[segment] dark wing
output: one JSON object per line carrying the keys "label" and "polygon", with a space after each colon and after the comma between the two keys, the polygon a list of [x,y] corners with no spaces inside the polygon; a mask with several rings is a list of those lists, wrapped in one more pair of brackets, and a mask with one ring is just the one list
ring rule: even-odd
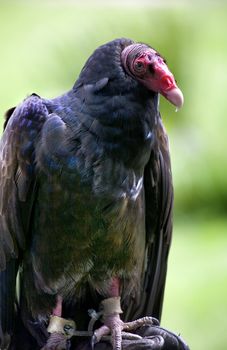
{"label": "dark wing", "polygon": [[142,294],[138,303],[135,302],[127,307],[126,316],[127,319],[133,319],[147,315],[155,317],[160,320],[161,316],[164,291],[166,278],[168,254],[171,242],[172,228],[173,191],[168,139],[160,117],[159,116],[156,132],[157,140],[157,144],[155,148],[152,152],[148,163],[145,168],[144,175],[145,202],[147,254],[144,279],[142,282]]}
{"label": "dark wing", "polygon": [[47,116],[47,110],[42,101],[38,96],[32,95],[14,110],[12,110],[8,113],[5,125],[5,129],[0,144],[0,339],[0,344],[4,347],[11,332],[13,327],[15,292],[17,270],[21,259],[21,253],[24,249],[29,227],[30,217],[34,200],[35,184],[35,148],[40,131]]}

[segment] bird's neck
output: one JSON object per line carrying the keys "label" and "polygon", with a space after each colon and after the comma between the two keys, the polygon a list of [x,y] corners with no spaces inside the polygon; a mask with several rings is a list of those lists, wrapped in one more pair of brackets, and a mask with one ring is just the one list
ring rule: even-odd
{"label": "bird's neck", "polygon": [[[82,91],[78,90],[76,94],[72,91],[57,99],[57,105],[54,100],[51,103],[58,106],[57,112],[72,130],[72,135],[80,135],[82,144],[89,141],[90,147],[87,148],[92,150],[92,152],[97,153],[97,158],[101,154],[108,158],[122,162],[128,167],[140,170],[143,169],[149,158],[153,146],[155,142],[155,125],[158,114],[158,95],[146,95],[139,92],[133,94],[129,91],[126,93],[118,94],[102,93],[95,95],[86,94]],[[96,158],[95,153],[92,158]]]}
{"label": "bird's neck", "polygon": [[95,136],[107,155],[114,159],[120,160],[128,166],[130,167],[143,168],[148,161],[154,140],[154,129],[155,119],[157,115],[157,111],[152,100],[147,98],[142,99],[129,94],[130,95],[117,95],[104,97],[95,103],[88,104],[89,113],[94,119],[89,131]]}

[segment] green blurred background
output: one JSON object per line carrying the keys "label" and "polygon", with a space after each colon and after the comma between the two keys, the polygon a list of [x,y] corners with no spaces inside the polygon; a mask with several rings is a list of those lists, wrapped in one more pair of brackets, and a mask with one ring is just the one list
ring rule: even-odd
{"label": "green blurred background", "polygon": [[185,96],[185,106],[176,114],[173,107],[161,98],[161,112],[170,138],[175,191],[175,205],[174,236],[170,258],[162,324],[172,330],[181,333],[192,349],[207,350],[227,350],[227,220],[225,215],[227,204],[227,168],[226,141],[227,119],[226,115],[227,103],[227,3],[216,1],[126,1],[92,2],[57,1],[0,1],[0,106],[1,124],[6,109],[17,104],[27,95],[34,92],[49,98],[56,96],[71,88],[86,59],[98,45],[118,37],[127,37],[148,43],[157,49],[164,55]]}

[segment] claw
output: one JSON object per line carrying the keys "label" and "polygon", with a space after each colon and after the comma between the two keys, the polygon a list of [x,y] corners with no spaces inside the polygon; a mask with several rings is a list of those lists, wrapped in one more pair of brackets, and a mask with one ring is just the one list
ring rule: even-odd
{"label": "claw", "polygon": [[122,334],[122,340],[133,340],[133,341],[137,340],[141,340],[142,338],[140,335],[127,332],[122,331],[121,336]]}
{"label": "claw", "polygon": [[110,334],[110,328],[108,326],[104,325],[101,327],[96,330],[95,330],[94,334],[97,340],[98,343],[102,338],[102,337],[107,335]]}
{"label": "claw", "polygon": [[122,339],[128,340],[132,340],[136,342],[142,341],[142,338],[140,336],[130,333],[126,333],[133,331],[142,326],[160,325],[157,319],[150,317],[144,317],[131,322],[124,323],[120,318],[119,314],[123,312],[122,311],[120,305],[120,297],[114,297],[106,299],[102,302],[103,311],[102,309],[103,318],[102,320],[104,324],[103,326],[96,330],[95,329],[94,335],[92,338],[92,346],[94,349],[94,344],[101,340],[110,340],[114,350],[121,350],[122,346]]}

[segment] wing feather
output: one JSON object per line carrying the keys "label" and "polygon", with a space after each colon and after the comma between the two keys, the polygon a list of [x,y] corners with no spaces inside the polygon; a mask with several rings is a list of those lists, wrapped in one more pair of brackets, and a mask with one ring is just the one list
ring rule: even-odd
{"label": "wing feather", "polygon": [[[157,162],[157,170],[155,184],[152,189],[152,182],[149,178],[145,179],[145,188],[147,210],[153,210],[153,215],[146,214],[146,226],[148,238],[148,242],[153,237],[150,244],[148,243],[148,261],[150,260],[150,265],[148,262],[147,275],[151,277],[148,279],[146,304],[145,307],[145,314],[149,314],[160,319],[161,316],[166,276],[168,255],[171,241],[172,231],[172,219],[173,197],[173,192],[171,168],[168,138],[161,120],[159,116],[157,127],[157,149],[155,162]],[[151,195],[154,195],[155,190],[155,207],[151,208],[147,204],[151,199]],[[148,163],[147,167],[151,167],[152,163]],[[145,168],[145,177],[147,172]]]}
{"label": "wing feather", "polygon": [[23,205],[31,208],[33,204],[31,193],[34,191],[35,178],[34,174],[35,168],[35,146],[39,137],[42,126],[47,117],[48,113],[46,108],[41,99],[36,95],[31,95],[20,105],[15,109],[11,109],[7,115],[4,132],[0,144],[0,339],[1,346],[5,346],[13,327],[15,292],[17,270],[19,265],[19,251],[24,248],[27,234],[29,215],[23,215],[21,210]]}
{"label": "wing feather", "polygon": [[144,277],[141,282],[142,288],[141,296],[139,304],[134,302],[127,306],[126,319],[134,319],[148,315],[158,318],[160,320],[161,316],[165,283],[166,278],[168,254],[170,246],[172,233],[172,218],[173,196],[173,191],[171,169],[168,139],[160,117],[159,117],[156,131],[157,139],[157,143],[151,154],[149,161],[145,167],[144,176],[145,204],[146,240],[146,248],[147,252]]}

